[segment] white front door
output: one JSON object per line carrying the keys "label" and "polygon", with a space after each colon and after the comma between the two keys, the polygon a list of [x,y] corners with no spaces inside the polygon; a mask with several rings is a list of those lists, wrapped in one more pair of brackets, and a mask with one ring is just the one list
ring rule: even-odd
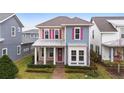
{"label": "white front door", "polygon": [[87,64],[87,47],[69,47],[68,52],[68,65],[75,66],[86,66]]}

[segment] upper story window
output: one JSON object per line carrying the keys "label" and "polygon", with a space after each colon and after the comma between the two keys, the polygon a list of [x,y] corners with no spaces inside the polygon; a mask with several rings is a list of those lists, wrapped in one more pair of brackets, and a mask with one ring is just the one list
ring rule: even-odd
{"label": "upper story window", "polygon": [[11,37],[16,37],[16,28],[17,27],[13,26],[11,28]]}
{"label": "upper story window", "polygon": [[55,32],[55,39],[59,39],[59,29],[56,29]]}
{"label": "upper story window", "polygon": [[80,40],[80,36],[81,28],[79,27],[75,27],[74,30],[74,39],[79,40]]}
{"label": "upper story window", "polygon": [[45,35],[44,33],[45,37],[44,35],[45,39],[49,39],[49,29],[44,29]]}

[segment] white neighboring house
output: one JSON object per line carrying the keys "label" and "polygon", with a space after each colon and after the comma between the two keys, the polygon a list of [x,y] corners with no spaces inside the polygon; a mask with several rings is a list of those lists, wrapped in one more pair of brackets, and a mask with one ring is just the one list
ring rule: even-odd
{"label": "white neighboring house", "polygon": [[118,54],[121,54],[121,60],[124,60],[124,16],[120,16],[122,17],[92,17],[91,21],[94,25],[91,28],[91,36],[90,34],[91,40],[91,49],[92,49],[98,53],[102,56],[102,60],[110,60],[112,62],[114,61]]}

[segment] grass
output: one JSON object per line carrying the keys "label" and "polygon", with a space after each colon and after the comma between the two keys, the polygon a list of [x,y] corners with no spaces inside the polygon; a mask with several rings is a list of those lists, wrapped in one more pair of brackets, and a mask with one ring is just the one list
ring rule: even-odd
{"label": "grass", "polygon": [[[84,70],[82,69],[82,72],[80,71],[80,73],[74,73],[72,72],[72,73],[65,73],[65,78],[68,78],[68,79],[111,79],[111,75],[109,74],[109,72],[106,71],[106,69],[102,66],[98,64],[96,64],[96,65],[98,69],[95,71],[95,74],[93,70]],[[76,69],[77,72],[79,69]],[[67,70],[67,69],[66,69]],[[80,69],[81,70],[81,69]],[[73,70],[72,71],[73,71]]]}
{"label": "grass", "polygon": [[30,72],[26,72],[27,67],[27,63],[28,64],[32,61],[32,57],[30,56],[26,56],[28,57],[25,57],[15,62],[15,63],[19,69],[19,73],[18,73],[16,78],[21,79],[50,79],[51,78],[51,74],[53,73],[42,73]]}

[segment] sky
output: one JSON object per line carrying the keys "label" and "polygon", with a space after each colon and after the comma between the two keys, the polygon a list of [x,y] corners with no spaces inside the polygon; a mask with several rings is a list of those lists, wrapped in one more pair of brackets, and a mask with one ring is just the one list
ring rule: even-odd
{"label": "sky", "polygon": [[124,13],[18,13],[16,14],[25,27],[24,28],[23,30],[27,30],[33,28],[35,28],[36,25],[43,22],[55,17],[60,16],[76,17],[78,17],[88,21],[90,21],[91,17],[98,16],[124,16]]}

